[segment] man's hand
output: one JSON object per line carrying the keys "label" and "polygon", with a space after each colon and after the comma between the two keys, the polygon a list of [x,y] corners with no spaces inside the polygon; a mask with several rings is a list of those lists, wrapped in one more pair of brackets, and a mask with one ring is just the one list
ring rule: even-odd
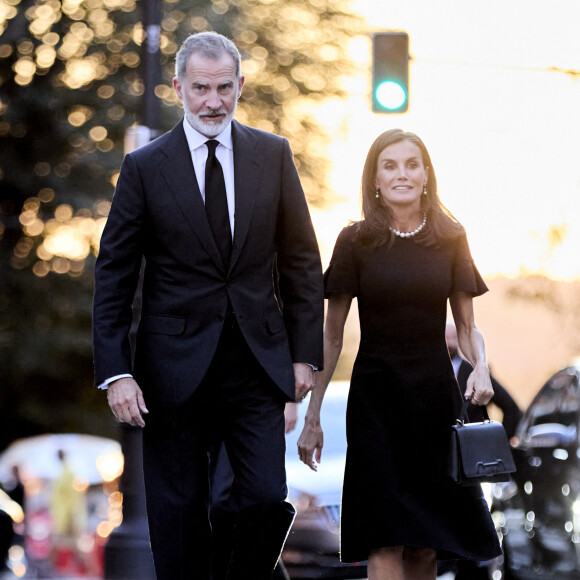
{"label": "man's hand", "polygon": [[314,373],[311,366],[305,363],[293,363],[295,379],[295,398],[296,402],[301,402],[306,395],[311,391],[314,386]]}
{"label": "man's hand", "polygon": [[118,420],[134,426],[144,427],[145,423],[142,415],[148,413],[144,400],[142,392],[137,383],[133,378],[121,378],[109,384],[107,394],[109,404],[113,413]]}

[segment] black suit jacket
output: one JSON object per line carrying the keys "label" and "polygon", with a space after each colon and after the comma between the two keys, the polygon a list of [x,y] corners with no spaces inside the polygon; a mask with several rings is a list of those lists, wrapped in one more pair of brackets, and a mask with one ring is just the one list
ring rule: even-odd
{"label": "black suit jacket", "polygon": [[[305,199],[287,140],[234,122],[232,127],[235,189],[235,224],[230,268],[224,268],[205,213],[182,123],[170,132],[125,157],[102,240],[96,267],[93,323],[95,376],[96,384],[118,374],[133,373],[144,392],[147,404],[175,405],[186,400],[200,384],[216,351],[229,299],[243,335],[260,364],[289,399],[294,397],[293,361],[322,366],[323,281],[319,252]],[[145,261],[142,296],[142,314],[138,329],[133,367],[129,342],[133,300],[143,257]],[[277,279],[283,311],[274,291]]]}
{"label": "black suit jacket", "polygon": [[[508,438],[513,437],[517,426],[522,416],[522,413],[517,404],[502,385],[491,375],[491,380],[494,391],[494,395],[490,402],[498,406],[503,411],[503,418],[502,422],[507,434]],[[462,360],[457,373],[457,380],[461,389],[462,393],[465,393],[468,378],[473,370],[472,366],[469,362]],[[469,406],[468,413],[470,421],[483,421],[483,416],[480,410],[474,406]]]}

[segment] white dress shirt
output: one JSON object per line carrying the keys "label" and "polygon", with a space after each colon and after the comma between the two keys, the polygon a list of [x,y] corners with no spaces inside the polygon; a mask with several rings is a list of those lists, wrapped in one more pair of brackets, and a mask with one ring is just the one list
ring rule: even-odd
{"label": "white dress shirt", "polygon": [[[232,236],[234,231],[235,203],[233,150],[232,133],[231,123],[229,123],[225,129],[215,138],[219,143],[216,149],[216,155],[221,165],[223,170]],[[205,169],[208,153],[208,149],[206,143],[209,139],[196,130],[185,119],[183,124],[200,192],[205,204]]]}

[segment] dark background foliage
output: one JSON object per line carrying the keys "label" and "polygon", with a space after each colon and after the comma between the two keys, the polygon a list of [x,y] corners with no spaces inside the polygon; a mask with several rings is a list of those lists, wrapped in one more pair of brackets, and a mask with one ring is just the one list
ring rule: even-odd
{"label": "dark background foliage", "polygon": [[[0,391],[0,450],[16,438],[46,432],[82,432],[116,437],[116,430],[103,393],[93,387],[91,343],[92,272],[99,239],[123,154],[126,128],[144,121],[140,111],[144,90],[141,70],[143,5],[132,0],[9,0],[0,21],[0,363],[2,387]],[[160,72],[155,93],[161,105],[157,131],[167,131],[182,115],[171,85],[175,52],[187,34],[206,29],[219,31],[234,40],[243,54],[246,85],[237,116],[239,120],[289,138],[310,203],[326,204],[330,196],[324,184],[328,167],[324,152],[328,137],[316,118],[315,107],[326,99],[342,96],[342,79],[354,69],[346,51],[350,37],[363,32],[361,21],[349,12],[349,0],[219,0],[199,2],[165,0],[162,4]]]}

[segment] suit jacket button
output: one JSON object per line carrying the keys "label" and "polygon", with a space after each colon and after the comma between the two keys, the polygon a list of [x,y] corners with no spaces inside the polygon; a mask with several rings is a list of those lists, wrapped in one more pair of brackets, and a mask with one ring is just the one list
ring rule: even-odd
{"label": "suit jacket button", "polygon": [[218,322],[222,322],[224,320],[224,316],[222,314],[218,314],[216,317],[216,319]]}

